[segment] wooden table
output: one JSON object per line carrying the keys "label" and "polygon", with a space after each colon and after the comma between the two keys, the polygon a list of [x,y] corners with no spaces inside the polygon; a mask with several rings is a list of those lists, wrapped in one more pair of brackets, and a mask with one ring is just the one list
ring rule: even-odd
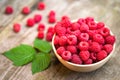
{"label": "wooden table", "polygon": [[[46,9],[43,11],[37,11],[36,9],[36,5],[38,1],[39,0],[0,0],[0,80],[120,80],[120,56],[119,52],[120,50],[120,1],[118,0],[44,0],[44,1],[46,5]],[[112,31],[116,36],[117,40],[116,42],[116,46],[115,50],[114,55],[104,66],[97,70],[92,72],[86,73],[81,73],[72,71],[63,66],[62,64],[58,62],[56,58],[53,55],[51,66],[46,70],[42,72],[40,72],[34,75],[32,75],[31,70],[31,64],[21,67],[17,67],[13,65],[12,66],[12,62],[2,55],[5,51],[11,49],[11,48],[23,43],[32,45],[35,38],[37,34],[37,29],[36,31],[37,24],[34,26],[36,27],[28,28],[25,26],[26,19],[29,17],[32,17],[34,14],[39,13],[43,15],[43,18],[42,23],[46,24],[47,27],[51,26],[51,25],[47,23],[47,18],[48,12],[51,10],[55,10],[57,15],[57,20],[60,20],[60,17],[63,15],[69,15],[72,20],[77,19],[81,17],[92,16],[98,21],[102,21],[106,23],[106,24]],[[12,31],[12,27],[14,23],[15,23],[18,22],[22,24],[22,29],[20,33],[17,33],[17,34]],[[4,10],[6,5],[11,5],[13,6],[15,11],[14,12],[12,15],[6,15],[4,14]],[[26,16],[22,15],[21,13],[21,9],[23,6],[27,6],[31,7],[32,10],[30,15]]]}

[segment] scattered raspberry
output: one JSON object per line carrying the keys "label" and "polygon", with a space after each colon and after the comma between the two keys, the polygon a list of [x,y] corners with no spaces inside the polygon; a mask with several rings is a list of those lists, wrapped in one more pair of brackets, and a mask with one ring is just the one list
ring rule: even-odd
{"label": "scattered raspberry", "polygon": [[105,38],[105,42],[108,44],[112,44],[113,45],[114,44],[116,39],[115,40],[115,36],[108,36]]}
{"label": "scattered raspberry", "polygon": [[77,53],[77,49],[76,46],[69,45],[71,46],[67,46],[67,51],[69,51],[73,54]]}
{"label": "scattered raspberry", "polygon": [[54,44],[57,45],[59,44],[59,36],[56,35],[54,39]]}
{"label": "scattered raspberry", "polygon": [[22,13],[26,15],[30,13],[30,8],[26,6],[24,8],[23,6]]}
{"label": "scattered raspberry", "polygon": [[78,38],[80,42],[81,41],[88,41],[89,39],[89,35],[86,33],[81,33]]}
{"label": "scattered raspberry", "polygon": [[13,9],[12,6],[7,6],[5,9],[5,13],[8,14],[12,14],[13,13]]}
{"label": "scattered raspberry", "polygon": [[110,35],[110,30],[107,28],[105,27],[100,30],[100,34],[105,37],[109,35]]}
{"label": "scattered raspberry", "polygon": [[98,54],[97,52],[96,58],[97,56],[97,60],[100,60],[98,61],[102,60],[107,57],[107,52],[104,50],[100,51]]}
{"label": "scattered raspberry", "polygon": [[50,32],[49,31],[46,35],[46,40],[48,41],[52,41],[52,38],[54,34]]}
{"label": "scattered raspberry", "polygon": [[38,26],[37,30],[40,31],[46,30],[45,29],[45,25],[41,23],[38,25]]}
{"label": "scattered raspberry", "polygon": [[90,55],[89,51],[80,51],[79,55],[82,60],[85,61],[89,59]]}
{"label": "scattered raspberry", "polygon": [[77,37],[74,35],[70,35],[66,38],[68,38],[67,41],[69,45],[76,45],[77,43]]}
{"label": "scattered raspberry", "polygon": [[67,37],[65,36],[61,36],[59,39],[59,45],[63,46],[66,45],[67,41]]}
{"label": "scattered raspberry", "polygon": [[45,3],[43,2],[39,2],[37,6],[38,10],[44,10],[45,8]]}
{"label": "scattered raspberry", "polygon": [[93,60],[91,59],[86,60],[88,61],[84,61],[84,64],[92,64],[93,62]]}
{"label": "scattered raspberry", "polygon": [[42,17],[42,15],[38,14],[37,13],[34,17],[34,21],[37,23],[41,21]]}
{"label": "scattered raspberry", "polygon": [[59,26],[61,25],[56,25],[55,28],[55,32],[58,33],[56,34],[60,36],[65,35],[66,31],[66,28],[64,27]]}
{"label": "scattered raspberry", "polygon": [[96,42],[92,42],[92,43],[89,48],[90,51],[95,52],[99,52],[101,49],[100,44]]}
{"label": "scattered raspberry", "polygon": [[71,24],[71,29],[74,31],[79,29],[80,27],[80,25],[76,22],[75,22]]}
{"label": "scattered raspberry", "polygon": [[34,20],[35,19],[29,18],[27,21],[27,26],[29,27],[33,27],[35,23]]}
{"label": "scattered raspberry", "polygon": [[103,22],[98,22],[97,25],[97,29],[100,29],[104,27],[105,26]]}
{"label": "scattered raspberry", "polygon": [[71,60],[72,56],[71,52],[67,51],[64,51],[61,56],[64,60],[68,61]]}
{"label": "scattered raspberry", "polygon": [[62,22],[61,20],[62,26],[68,28],[66,27],[70,27],[71,23],[71,21],[70,20],[66,18],[67,19],[63,19]]}
{"label": "scattered raspberry", "polygon": [[84,41],[81,41],[78,45],[79,49],[82,51],[88,50],[89,48],[89,46],[88,42]]}
{"label": "scattered raspberry", "polygon": [[73,63],[78,64],[82,64],[82,60],[80,59],[79,55],[75,54],[73,54],[71,61]]}
{"label": "scattered raspberry", "polygon": [[98,34],[94,34],[93,37],[93,41],[97,42],[101,44],[104,44],[105,41],[102,35]]}
{"label": "scattered raspberry", "polygon": [[14,33],[15,31],[16,33],[20,31],[21,27],[21,25],[17,23],[16,22],[13,26]]}
{"label": "scattered raspberry", "polygon": [[44,37],[44,32],[43,31],[39,31],[37,36],[39,39],[43,39]]}
{"label": "scattered raspberry", "polygon": [[67,19],[71,19],[67,16],[66,15],[62,16],[62,20]]}
{"label": "scattered raspberry", "polygon": [[49,27],[47,31],[48,32],[50,32],[54,34],[55,30],[54,32],[54,27]]}
{"label": "scattered raspberry", "polygon": [[80,25],[84,23],[86,23],[85,19],[81,18],[80,19],[79,18],[77,22],[80,24]]}
{"label": "scattered raspberry", "polygon": [[51,23],[55,23],[56,21],[56,20],[55,16],[51,16],[48,18],[48,22]]}
{"label": "scattered raspberry", "polygon": [[107,44],[106,45],[105,44],[103,48],[108,54],[113,50],[113,46],[111,44]]}
{"label": "scattered raspberry", "polygon": [[82,23],[80,27],[80,31],[83,32],[88,32],[89,30],[89,28],[87,24],[83,23]]}
{"label": "scattered raspberry", "polygon": [[48,17],[53,16],[55,16],[55,14],[56,16],[55,11],[51,10],[48,15]]}
{"label": "scattered raspberry", "polygon": [[97,29],[97,24],[93,21],[89,22],[88,21],[88,25],[90,30],[94,30]]}
{"label": "scattered raspberry", "polygon": [[60,46],[57,50],[57,52],[61,57],[61,55],[65,50],[65,48],[61,46],[61,48]]}

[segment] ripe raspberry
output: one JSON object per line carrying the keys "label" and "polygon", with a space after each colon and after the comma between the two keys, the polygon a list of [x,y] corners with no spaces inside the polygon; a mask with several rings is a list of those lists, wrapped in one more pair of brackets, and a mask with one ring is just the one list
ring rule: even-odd
{"label": "ripe raspberry", "polygon": [[106,27],[102,28],[99,32],[103,37],[105,37],[109,35],[110,35],[110,30],[107,28]]}
{"label": "ripe raspberry", "polygon": [[55,11],[51,10],[48,15],[48,17],[53,16],[55,16],[55,14],[56,16]]}
{"label": "ripe raspberry", "polygon": [[54,27],[52,27],[50,26],[47,31],[48,32],[50,32],[54,34],[55,30],[54,32]]}
{"label": "ripe raspberry", "polygon": [[30,13],[30,8],[26,6],[24,8],[23,6],[22,13],[26,15]]}
{"label": "ripe raspberry", "polygon": [[40,31],[46,30],[45,29],[45,25],[41,23],[38,25],[38,26],[37,30]]}
{"label": "ripe raspberry", "polygon": [[95,30],[89,30],[88,35],[89,33],[89,38],[92,39],[94,34],[95,34],[99,33]]}
{"label": "ripe raspberry", "polygon": [[84,23],[86,23],[85,19],[81,18],[80,19],[79,18],[77,22],[80,24],[80,25]]}
{"label": "ripe raspberry", "polygon": [[93,62],[93,60],[91,59],[87,59],[89,60],[84,61],[84,64],[92,64]]}
{"label": "ripe raspberry", "polygon": [[90,53],[90,57],[94,62],[96,59],[96,53]]}
{"label": "ripe raspberry", "polygon": [[41,21],[42,17],[40,14],[36,14],[34,17],[34,21],[37,23]]}
{"label": "ripe raspberry", "polygon": [[71,46],[67,46],[67,51],[69,51],[73,54],[77,53],[77,49],[76,46],[69,45]]}
{"label": "ripe raspberry", "polygon": [[99,52],[101,49],[100,44],[96,42],[92,42],[92,43],[89,48],[90,51],[95,52]]}
{"label": "ripe raspberry", "polygon": [[75,22],[71,24],[71,29],[74,31],[79,29],[80,27],[80,25],[76,22]]}
{"label": "ripe raspberry", "polygon": [[71,23],[71,21],[70,20],[66,18],[67,19],[65,19],[61,21],[62,25],[62,26],[68,28],[66,27],[70,27]]}
{"label": "ripe raspberry", "polygon": [[105,42],[105,41],[102,35],[98,34],[94,34],[93,37],[93,41],[97,42],[101,44],[104,44]]}
{"label": "ripe raspberry", "polygon": [[45,3],[43,2],[39,2],[37,6],[38,10],[44,10],[45,8]]}
{"label": "ripe raspberry", "polygon": [[15,31],[16,33],[20,31],[21,27],[21,25],[17,23],[16,22],[13,26],[14,33]]}
{"label": "ripe raspberry", "polygon": [[81,33],[78,38],[80,42],[81,41],[88,41],[89,39],[89,35],[86,33]]}
{"label": "ripe raspberry", "polygon": [[96,59],[100,61],[107,57],[107,52],[104,50],[100,51],[99,53],[97,53],[96,57],[98,58]]}
{"label": "ripe raspberry", "polygon": [[106,45],[105,44],[103,48],[108,54],[113,50],[113,46],[111,44],[107,44]]}
{"label": "ripe raspberry", "polygon": [[103,22],[98,22],[97,25],[97,29],[100,29],[104,27],[105,26]]}
{"label": "ripe raspberry", "polygon": [[77,30],[73,31],[69,34],[74,35],[77,37],[79,37],[80,33],[81,34],[80,30]]}
{"label": "ripe raspberry", "polygon": [[88,25],[90,30],[94,30],[97,29],[97,24],[93,21],[89,22],[88,21]]}
{"label": "ripe raspberry", "polygon": [[76,45],[77,43],[77,37],[74,35],[71,35],[67,36],[67,43],[70,45]]}
{"label": "ripe raspberry", "polygon": [[94,18],[92,17],[88,17],[84,20],[86,20],[86,24],[87,23],[94,21]]}
{"label": "ripe raspberry", "polygon": [[51,23],[55,23],[56,21],[56,20],[55,16],[51,16],[48,18],[48,22]]}
{"label": "ripe raspberry", "polygon": [[80,51],[79,55],[82,60],[85,61],[89,59],[90,55],[89,51]]}
{"label": "ripe raspberry", "polygon": [[80,27],[80,31],[83,32],[88,32],[89,30],[89,28],[87,24],[83,23],[82,23]]}
{"label": "ripe raspberry", "polygon": [[66,31],[66,28],[64,27],[59,26],[61,25],[56,25],[55,28],[55,32],[58,33],[56,34],[60,36],[65,35]]}
{"label": "ripe raspberry", "polygon": [[5,9],[5,13],[8,14],[12,14],[14,10],[13,9],[11,6],[7,6]]}
{"label": "ripe raspberry", "polygon": [[64,46],[62,45],[66,45],[67,41],[67,37],[65,36],[61,36],[59,39],[59,45]]}
{"label": "ripe raspberry", "polygon": [[109,35],[111,36],[107,36],[105,39],[105,42],[108,44],[112,44],[113,45],[114,44],[116,39],[115,40],[115,36]]}
{"label": "ripe raspberry", "polygon": [[71,61],[73,63],[78,64],[82,64],[82,61],[80,57],[78,56],[80,55],[74,54],[73,55]]}
{"label": "ripe raspberry", "polygon": [[48,41],[52,41],[52,38],[54,34],[50,32],[49,31],[46,35],[46,40]]}
{"label": "ripe raspberry", "polygon": [[59,36],[56,35],[54,39],[54,44],[57,45],[59,44]]}
{"label": "ripe raspberry", "polygon": [[39,39],[43,39],[44,37],[44,32],[43,31],[39,31],[37,36]]}
{"label": "ripe raspberry", "polygon": [[65,48],[61,46],[61,48],[60,46],[57,50],[57,52],[61,57],[61,55],[65,50]]}
{"label": "ripe raspberry", "polygon": [[71,52],[67,51],[64,51],[61,56],[62,58],[63,59],[67,61],[71,60],[72,56]]}
{"label": "ripe raspberry", "polygon": [[29,27],[33,27],[35,23],[34,20],[35,19],[29,18],[27,21],[27,26]]}
{"label": "ripe raspberry", "polygon": [[79,49],[82,51],[88,50],[89,46],[88,42],[85,41],[81,41],[78,45]]}
{"label": "ripe raspberry", "polygon": [[65,19],[71,19],[67,16],[66,15],[62,16],[62,17],[61,21]]}

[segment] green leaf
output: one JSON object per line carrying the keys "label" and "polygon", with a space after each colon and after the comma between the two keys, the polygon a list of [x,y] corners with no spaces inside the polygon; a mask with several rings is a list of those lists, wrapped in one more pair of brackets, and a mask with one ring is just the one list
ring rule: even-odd
{"label": "green leaf", "polygon": [[32,62],[32,73],[35,74],[36,73],[44,70],[49,66],[51,58],[50,59],[50,54],[46,53],[41,53],[43,52],[36,54],[34,60]]}
{"label": "green leaf", "polygon": [[4,53],[4,55],[12,61],[13,61],[13,64],[17,66],[21,66],[30,62],[33,60],[36,52],[34,48],[32,46],[21,44],[21,45],[14,48]]}
{"label": "green leaf", "polygon": [[49,42],[38,39],[35,39],[34,43],[34,47],[41,51],[41,52],[48,53],[51,51],[52,47]]}

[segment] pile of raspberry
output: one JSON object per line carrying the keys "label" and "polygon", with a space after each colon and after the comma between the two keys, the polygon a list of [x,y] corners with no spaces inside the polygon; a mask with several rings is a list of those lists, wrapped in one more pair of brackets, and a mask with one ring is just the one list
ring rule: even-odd
{"label": "pile of raspberry", "polygon": [[94,18],[90,17],[85,18],[81,18],[76,21],[72,21],[67,17],[63,17],[62,20],[55,25],[55,35],[56,33],[54,40],[54,44],[58,55],[59,54],[64,60],[77,64],[90,64],[95,63],[104,59],[105,58],[112,52],[114,43],[115,43],[115,36],[114,36],[110,33],[110,29],[107,28],[103,22],[96,22],[95,23]]}

